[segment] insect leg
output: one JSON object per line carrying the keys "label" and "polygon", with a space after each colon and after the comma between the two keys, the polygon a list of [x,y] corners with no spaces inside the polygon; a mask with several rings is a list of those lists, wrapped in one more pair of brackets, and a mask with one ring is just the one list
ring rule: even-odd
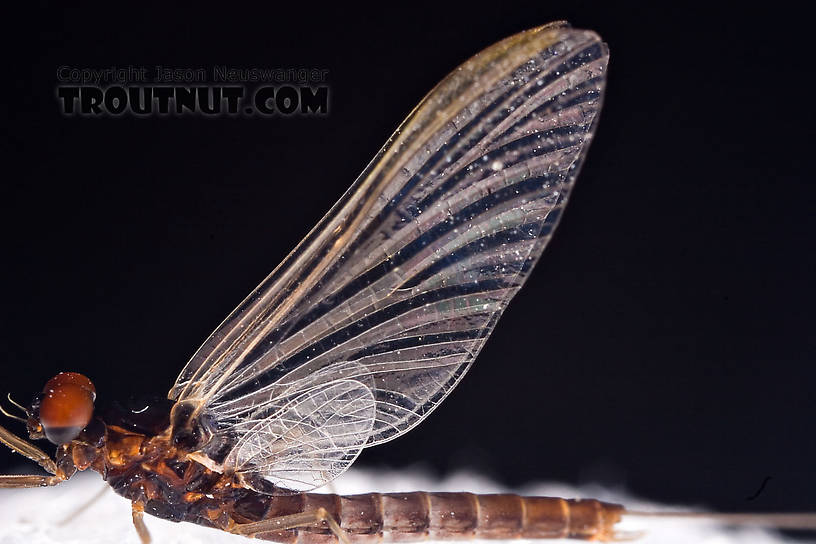
{"label": "insect leg", "polygon": [[0,488],[23,488],[44,487],[57,485],[66,480],[66,478],[57,476],[23,475],[0,475]]}
{"label": "insect leg", "polygon": [[232,528],[230,532],[252,537],[260,533],[291,529],[325,523],[342,544],[351,544],[346,531],[342,529],[334,518],[330,516],[327,510],[321,507],[316,510],[283,516],[273,518],[251,523],[241,524],[237,524]]}
{"label": "insect leg", "polygon": [[132,517],[133,523],[142,544],[150,544],[151,540],[151,536],[143,520],[144,514],[144,509],[143,505],[136,502],[132,502]]}
{"label": "insect leg", "polygon": [[80,515],[90,508],[95,503],[104,496],[107,491],[112,488],[105,484],[99,491],[81,505],[72,511],[56,524],[59,526],[64,526],[69,524],[75,520]]}
{"label": "insect leg", "polygon": [[[56,474],[57,468],[55,462],[44,452],[32,444],[18,437],[0,425],[0,441],[14,451],[22,455],[39,464],[45,470],[51,474]],[[44,484],[47,485],[55,485],[53,484]]]}

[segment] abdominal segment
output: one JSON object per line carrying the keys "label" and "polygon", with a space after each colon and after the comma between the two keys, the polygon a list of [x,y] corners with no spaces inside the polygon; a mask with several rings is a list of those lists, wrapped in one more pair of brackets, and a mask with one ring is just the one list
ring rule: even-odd
{"label": "abdominal segment", "polygon": [[[375,493],[346,496],[327,494],[301,493],[288,496],[272,496],[236,489],[228,507],[231,520],[236,523],[251,523],[263,520],[272,520],[293,514],[316,511],[322,508],[337,521],[353,544],[426,540],[570,538],[592,540],[607,540],[612,538],[614,525],[619,521],[623,510],[621,506],[593,500],[570,500],[546,497],[523,497],[511,494],[485,495],[466,493],[438,493],[416,492],[400,494],[385,494]],[[288,544],[333,544],[339,540],[324,523],[292,529],[257,533],[253,537]],[[207,525],[217,525],[211,511],[196,522]]]}

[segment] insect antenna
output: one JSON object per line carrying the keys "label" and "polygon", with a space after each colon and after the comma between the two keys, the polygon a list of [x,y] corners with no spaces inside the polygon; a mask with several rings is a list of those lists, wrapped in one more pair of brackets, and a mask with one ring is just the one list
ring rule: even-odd
{"label": "insect antenna", "polygon": [[28,411],[24,406],[17,402],[12,398],[10,393],[7,393],[7,398],[9,402],[22,411],[28,416]]}
{"label": "insect antenna", "polygon": [[[26,419],[8,412],[0,404],[0,412],[7,417],[20,421],[24,423],[28,423]],[[6,396],[11,404],[19,409],[28,416],[28,410],[12,399],[12,398],[9,392]]]}

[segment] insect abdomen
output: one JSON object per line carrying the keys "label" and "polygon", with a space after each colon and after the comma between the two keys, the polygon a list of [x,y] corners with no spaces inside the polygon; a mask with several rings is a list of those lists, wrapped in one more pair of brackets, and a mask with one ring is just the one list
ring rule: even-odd
{"label": "insect abdomen", "polygon": [[611,535],[611,528],[620,518],[621,507],[594,500],[570,500],[542,497],[523,497],[511,494],[482,495],[467,493],[438,493],[417,492],[402,494],[374,494],[340,498],[344,508],[340,515],[341,527],[352,533],[367,522],[358,515],[365,509],[355,507],[370,501],[370,531],[380,531],[384,541],[470,539],[557,538],[597,538]]}
{"label": "insect abdomen", "polygon": [[[298,512],[308,512],[323,508],[338,522],[354,544],[427,540],[492,539],[528,539],[569,538],[593,540],[607,540],[613,538],[613,527],[620,519],[623,508],[619,505],[592,500],[572,500],[544,497],[523,497],[511,494],[481,495],[466,493],[440,493],[415,492],[399,494],[369,494],[345,496],[317,494],[305,494],[288,497],[270,497],[269,507],[262,517],[270,519]],[[297,544],[327,544],[338,541],[327,528],[314,526],[285,531],[255,535],[260,538]]]}

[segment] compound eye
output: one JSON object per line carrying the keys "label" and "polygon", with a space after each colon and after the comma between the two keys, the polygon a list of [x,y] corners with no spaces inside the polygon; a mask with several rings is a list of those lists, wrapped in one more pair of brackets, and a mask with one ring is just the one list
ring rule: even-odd
{"label": "compound eye", "polygon": [[39,409],[39,418],[45,435],[48,440],[57,445],[65,444],[75,439],[88,424],[93,416],[94,401],[96,396],[95,389],[91,381],[83,375],[76,373],[64,372],[59,374],[47,382],[43,390],[43,395]]}

